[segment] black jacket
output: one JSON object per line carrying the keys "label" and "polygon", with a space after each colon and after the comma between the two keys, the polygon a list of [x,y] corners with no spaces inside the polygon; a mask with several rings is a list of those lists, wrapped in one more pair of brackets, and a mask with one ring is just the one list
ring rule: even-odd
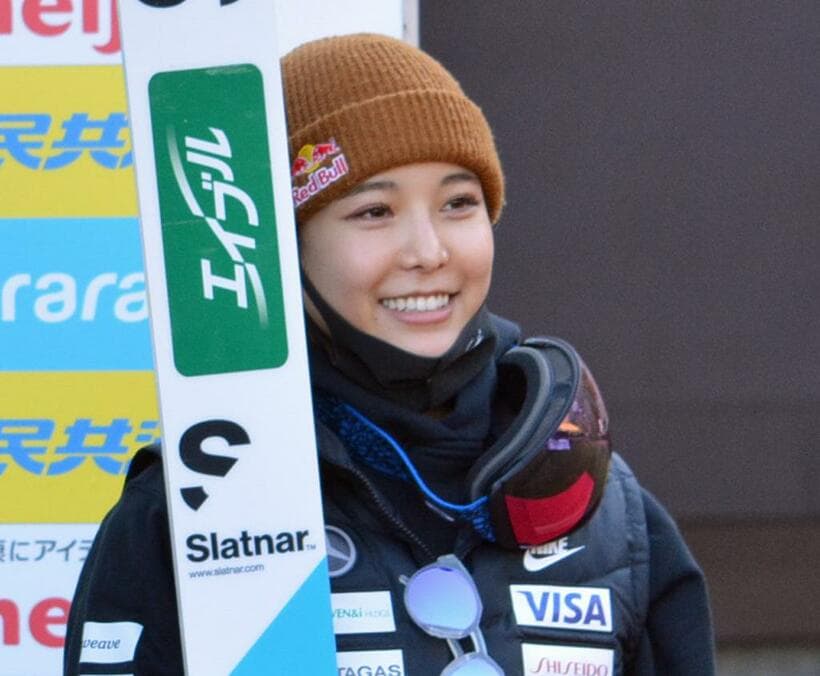
{"label": "black jacket", "polygon": [[[490,654],[511,674],[523,674],[522,645],[550,644],[568,648],[612,649],[619,655],[623,647],[615,638],[624,624],[637,622],[624,653],[628,674],[703,675],[714,673],[711,627],[703,576],[687,550],[671,518],[646,491],[636,490],[646,525],[646,576],[637,575],[636,590],[631,602],[642,598],[645,606],[623,609],[620,602],[613,602],[613,632],[519,625],[511,599],[510,585],[557,588],[583,586],[598,589],[613,587],[613,573],[624,568],[616,552],[623,554],[626,536],[605,543],[594,525],[623,517],[608,513],[607,497],[615,494],[609,485],[601,508],[589,524],[567,538],[557,550],[584,548],[534,573],[525,569],[526,553],[503,551],[486,542],[477,545],[466,559],[485,603],[482,627]],[[81,575],[70,614],[65,653],[65,675],[89,673],[164,675],[183,674],[161,464],[156,454],[143,450],[134,462],[121,499],[104,520]],[[411,575],[425,560],[382,492],[352,465],[345,465],[343,450],[324,433],[322,446],[334,460],[323,462],[326,523],[349,535],[357,552],[356,562],[347,574],[330,579],[334,594],[389,591],[396,630],[392,632],[337,634],[338,651],[383,651],[387,657],[400,649],[404,671],[382,664],[384,674],[422,675],[438,673],[452,658],[444,641],[429,637],[414,626],[402,607],[400,575]],[[131,662],[80,667],[82,627],[87,621],[116,623],[133,622],[144,627]],[[529,595],[529,609],[549,619],[554,598]],[[575,673],[558,669],[574,669],[571,652],[568,659],[552,663],[555,670],[534,673]],[[340,676],[367,676],[378,671],[374,664],[370,671],[340,671]],[[620,480],[634,481],[621,463],[614,464]]]}
{"label": "black jacket", "polygon": [[[453,658],[445,641],[430,636],[414,625],[403,606],[403,578],[446,552],[456,551],[474,578],[484,605],[481,627],[489,653],[510,674],[607,676],[611,673],[708,676],[714,673],[712,627],[704,578],[668,513],[635,480],[625,463],[615,458],[599,511],[583,526],[562,539],[535,551],[507,551],[444,521],[424,504],[415,486],[364,467],[328,428],[318,425],[324,514],[327,527],[340,676],[426,676],[439,673]],[[183,673],[161,462],[155,451],[141,451],[133,461],[121,499],[103,521],[80,578],[69,618],[65,655],[65,674],[134,674],[158,676]],[[436,421],[389,403],[345,379],[316,349],[310,366],[314,387],[350,402],[380,425],[397,434],[441,496],[458,502],[457,479],[470,467],[492,429],[490,400],[497,388],[493,363],[460,391],[448,420]],[[103,636],[111,626],[117,636],[140,631],[121,663],[80,663],[95,652],[82,646],[84,624],[89,623],[88,636]],[[497,320],[498,347],[496,361],[517,339],[517,333]],[[356,558],[336,551],[351,546]]]}

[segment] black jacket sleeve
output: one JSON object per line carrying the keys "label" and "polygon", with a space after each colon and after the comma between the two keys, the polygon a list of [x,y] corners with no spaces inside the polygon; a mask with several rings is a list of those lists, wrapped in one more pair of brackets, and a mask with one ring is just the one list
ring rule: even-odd
{"label": "black jacket sleeve", "polygon": [[[177,676],[183,672],[167,513],[160,462],[141,451],[135,459],[120,500],[103,520],[80,576],[69,615],[64,656],[64,676],[96,673]],[[110,640],[112,651],[98,648],[106,639]],[[126,632],[133,640],[137,631],[139,635],[137,642],[122,639]]]}
{"label": "black jacket sleeve", "polygon": [[637,676],[712,676],[715,672],[713,628],[708,596],[704,575],[688,549],[673,519],[651,494],[644,490],[643,497],[650,548],[650,592],[648,616],[637,655],[630,673]]}

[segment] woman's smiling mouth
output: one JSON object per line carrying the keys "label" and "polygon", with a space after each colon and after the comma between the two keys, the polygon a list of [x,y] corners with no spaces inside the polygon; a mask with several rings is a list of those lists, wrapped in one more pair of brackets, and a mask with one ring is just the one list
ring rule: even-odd
{"label": "woman's smiling mouth", "polygon": [[440,294],[396,297],[383,299],[379,302],[388,309],[400,312],[426,312],[440,310],[444,308],[450,303],[451,294],[440,293]]}

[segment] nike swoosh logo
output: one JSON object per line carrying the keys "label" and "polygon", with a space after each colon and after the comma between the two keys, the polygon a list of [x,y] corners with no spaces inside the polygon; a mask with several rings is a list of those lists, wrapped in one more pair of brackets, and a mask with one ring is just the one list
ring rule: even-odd
{"label": "nike swoosh logo", "polygon": [[584,548],[584,546],[580,546],[550,555],[534,555],[530,548],[525,552],[523,562],[525,569],[530,572],[535,572],[543,570],[576,553]]}

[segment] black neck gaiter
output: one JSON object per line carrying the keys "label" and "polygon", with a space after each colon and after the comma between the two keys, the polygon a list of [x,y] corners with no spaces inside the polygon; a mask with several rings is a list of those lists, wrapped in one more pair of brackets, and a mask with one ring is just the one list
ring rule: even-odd
{"label": "black neck gaiter", "polygon": [[374,394],[418,412],[424,412],[446,404],[463,387],[480,373],[493,358],[497,337],[489,312],[483,306],[467,324],[449,350],[441,356],[433,358],[415,355],[358,330],[337,313],[323,298],[303,272],[303,287],[328,327],[329,336],[308,316],[308,335],[311,343],[323,349],[333,366],[355,383]]}

